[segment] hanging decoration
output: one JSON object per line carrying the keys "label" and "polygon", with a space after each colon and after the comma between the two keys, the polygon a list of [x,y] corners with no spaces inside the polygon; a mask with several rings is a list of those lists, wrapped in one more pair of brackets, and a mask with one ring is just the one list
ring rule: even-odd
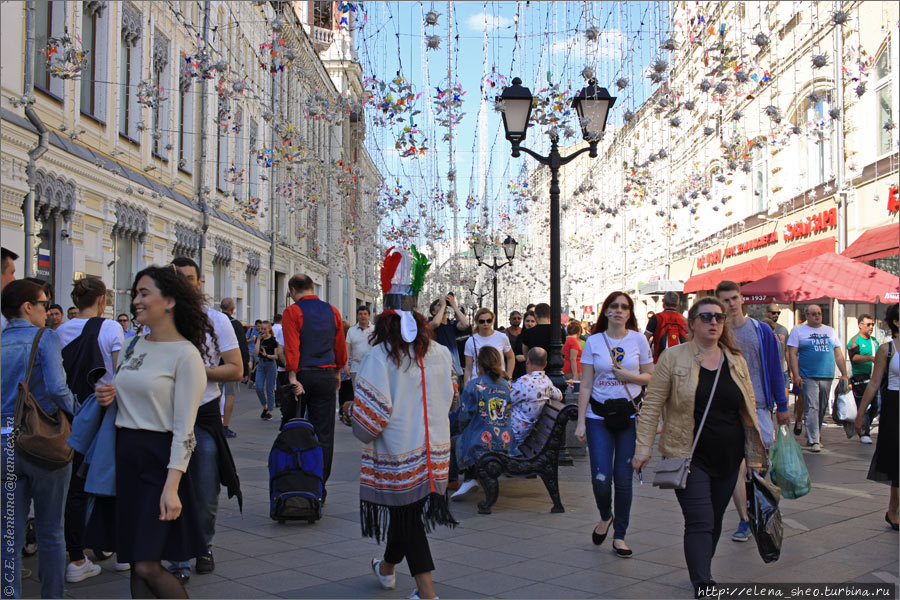
{"label": "hanging decoration", "polygon": [[81,38],[70,36],[66,27],[62,36],[48,38],[47,46],[40,51],[46,56],[47,69],[51,76],[61,79],[75,79],[80,77],[83,70],[87,65],[87,57],[88,51],[82,48]]}
{"label": "hanging decoration", "polygon": [[147,79],[139,81],[137,91],[137,102],[143,106],[153,109],[157,108],[160,104],[169,98],[163,95],[164,91],[162,85],[154,85],[151,80]]}

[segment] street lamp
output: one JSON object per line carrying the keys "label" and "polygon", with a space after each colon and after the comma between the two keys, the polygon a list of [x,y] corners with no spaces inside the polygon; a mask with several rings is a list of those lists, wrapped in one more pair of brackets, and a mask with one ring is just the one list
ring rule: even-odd
{"label": "street lamp", "polygon": [[551,175],[550,188],[550,278],[551,338],[547,374],[558,388],[564,389],[565,381],[562,372],[561,306],[560,245],[559,199],[560,193],[558,173],[560,168],[587,150],[591,158],[596,158],[598,142],[605,129],[609,111],[616,101],[605,88],[599,87],[594,79],[574,97],[572,104],[578,116],[583,138],[589,145],[563,158],[558,151],[558,134],[550,133],[551,145],[550,154],[546,157],[520,145],[527,133],[533,98],[529,89],[521,85],[521,78],[515,77],[511,86],[505,88],[500,96],[505,133],[512,146],[512,157],[519,157],[521,152],[527,153],[541,164],[549,167]]}
{"label": "street lamp", "polygon": [[494,317],[499,323],[498,306],[497,272],[506,266],[510,265],[515,256],[515,254],[518,243],[514,238],[508,235],[502,244],[507,262],[498,265],[496,254],[494,254],[492,263],[483,262],[484,246],[477,241],[473,242],[472,249],[478,264],[483,265],[489,268],[493,271],[493,307]]}

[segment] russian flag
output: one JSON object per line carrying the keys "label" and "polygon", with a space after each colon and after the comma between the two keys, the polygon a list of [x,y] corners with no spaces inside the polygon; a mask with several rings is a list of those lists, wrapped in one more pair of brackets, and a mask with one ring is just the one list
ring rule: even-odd
{"label": "russian flag", "polygon": [[51,265],[50,257],[50,253],[49,249],[38,249],[38,268],[44,268],[49,269]]}

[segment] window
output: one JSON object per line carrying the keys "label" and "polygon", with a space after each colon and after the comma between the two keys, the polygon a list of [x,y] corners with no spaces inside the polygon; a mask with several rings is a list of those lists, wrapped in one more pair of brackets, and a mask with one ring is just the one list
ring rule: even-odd
{"label": "window", "polygon": [[191,77],[187,73],[186,65],[182,64],[179,82],[179,125],[178,129],[179,161],[178,166],[182,170],[191,174],[193,165],[194,153],[193,144],[194,138],[193,134],[194,122],[194,99],[191,90]]}
{"label": "window", "polygon": [[233,191],[235,199],[239,199],[243,198],[244,182],[247,178],[247,172],[244,168],[245,162],[244,150],[243,146],[244,140],[242,128],[243,124],[243,114],[241,108],[236,108],[234,116],[235,146],[234,151],[234,158],[231,164],[233,167],[232,179],[233,177]]}
{"label": "window", "polygon": [[133,256],[134,250],[134,240],[129,237],[115,236],[115,269],[114,273],[115,279],[115,310],[117,314],[123,312],[130,313],[131,298],[130,289],[133,282],[134,272]]}
{"label": "window", "polygon": [[106,122],[106,93],[107,87],[105,83],[107,75],[108,27],[109,22],[106,3],[97,0],[83,3],[82,36],[82,45],[86,53],[87,63],[81,75],[80,86],[81,93],[80,102],[80,109],[82,113],[94,117],[102,122]]}
{"label": "window", "polygon": [[169,131],[170,127],[168,94],[167,90],[170,78],[169,55],[169,40],[158,31],[154,34],[152,66],[153,73],[152,78],[153,85],[159,92],[159,100],[152,110],[152,126],[153,154],[163,159],[168,160]]}
{"label": "window", "polygon": [[222,262],[217,261],[214,265],[214,291],[215,305],[219,305],[221,301],[226,295],[225,287],[226,271],[226,265]]}
{"label": "window", "polygon": [[258,292],[257,285],[257,275],[248,271],[246,274],[245,293],[247,300],[245,319],[247,323],[252,323],[256,316],[254,310],[257,304],[257,296]]}
{"label": "window", "polygon": [[141,14],[130,4],[124,4],[122,18],[120,66],[119,79],[120,86],[119,125],[119,133],[137,143],[139,137],[140,105],[137,101],[137,90],[140,80],[141,66],[142,62],[140,38],[142,33]]}
{"label": "window", "polygon": [[802,129],[801,142],[805,147],[806,162],[804,170],[806,174],[805,189],[810,189],[828,181],[833,177],[834,170],[833,163],[834,124],[829,114],[831,106],[830,92],[820,90],[815,92],[817,98],[814,103],[808,96],[803,102],[803,110],[798,111],[795,124],[799,125]]}
{"label": "window", "polygon": [[332,1],[321,1],[317,0],[313,2],[313,26],[328,29],[332,28]]}
{"label": "window", "polygon": [[891,81],[890,47],[884,50],[876,63],[875,73],[877,78],[876,88],[877,116],[877,124],[878,130],[877,134],[878,152],[879,156],[890,153],[893,146],[893,130],[885,130],[885,124],[892,120],[893,91]]}
{"label": "window", "polygon": [[259,166],[256,159],[256,154],[259,148],[258,135],[258,127],[256,121],[251,120],[249,127],[249,143],[248,154],[246,162],[247,166],[248,192],[250,198],[257,197],[258,191],[257,185],[259,176]]}
{"label": "window", "polygon": [[758,147],[754,146],[752,153],[752,185],[753,195],[751,207],[751,213],[758,213],[766,210],[768,201],[768,150],[765,144],[765,139],[761,137],[762,145]]}
{"label": "window", "polygon": [[217,139],[217,171],[216,186],[218,190],[224,192],[226,189],[226,181],[229,165],[228,158],[228,120],[227,103],[220,95],[218,102],[217,121],[216,133]]}
{"label": "window", "polygon": [[35,4],[35,38],[34,69],[34,85],[39,89],[50,94],[58,99],[62,99],[64,89],[62,80],[56,77],[52,77],[47,67],[46,54],[41,50],[47,50],[50,37],[58,37],[63,34],[65,21],[65,1],[39,0]]}

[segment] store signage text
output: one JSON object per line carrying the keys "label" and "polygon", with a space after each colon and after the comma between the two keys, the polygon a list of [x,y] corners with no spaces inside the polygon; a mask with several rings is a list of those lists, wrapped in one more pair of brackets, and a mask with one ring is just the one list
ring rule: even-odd
{"label": "store signage text", "polygon": [[837,226],[837,211],[835,207],[814,215],[805,219],[790,223],[784,226],[783,233],[784,240],[788,241],[815,233],[828,230]]}
{"label": "store signage text", "polygon": [[720,263],[724,259],[741,254],[746,252],[773,244],[778,243],[778,232],[773,232],[740,243],[735,245],[726,247],[724,250],[717,250],[702,256],[697,259],[697,267],[701,269],[710,266]]}

